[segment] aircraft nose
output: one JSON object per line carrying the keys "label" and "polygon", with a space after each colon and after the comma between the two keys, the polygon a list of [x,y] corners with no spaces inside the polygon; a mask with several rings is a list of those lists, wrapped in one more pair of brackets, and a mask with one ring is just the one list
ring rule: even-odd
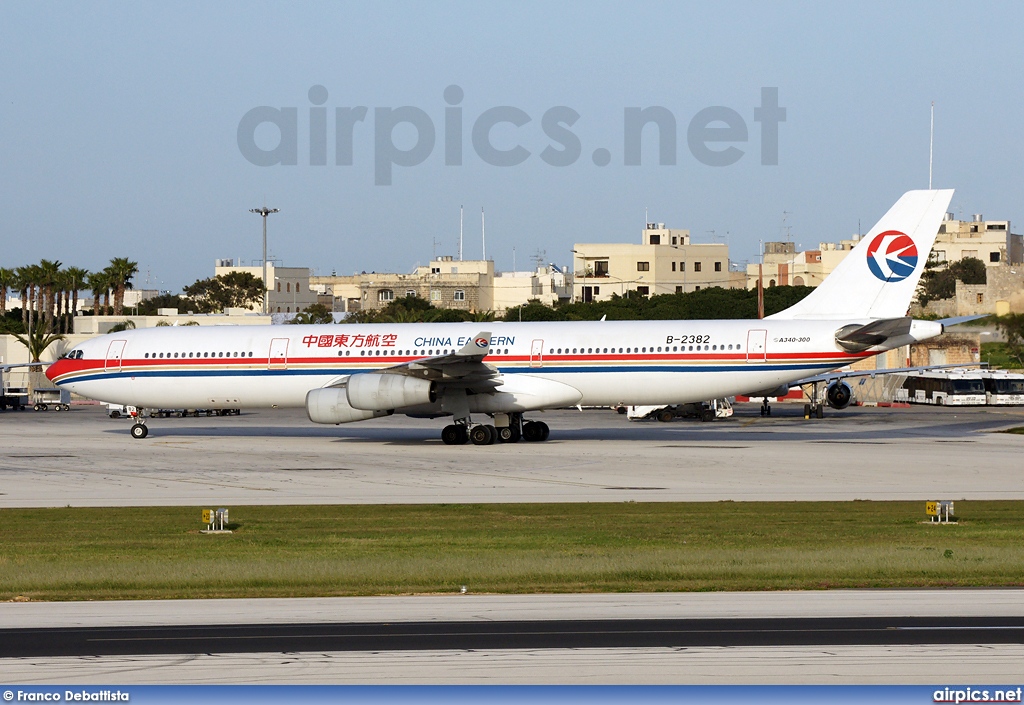
{"label": "aircraft nose", "polygon": [[50,365],[45,371],[45,376],[51,381],[56,383],[57,378],[67,372],[70,366],[68,360],[60,359]]}

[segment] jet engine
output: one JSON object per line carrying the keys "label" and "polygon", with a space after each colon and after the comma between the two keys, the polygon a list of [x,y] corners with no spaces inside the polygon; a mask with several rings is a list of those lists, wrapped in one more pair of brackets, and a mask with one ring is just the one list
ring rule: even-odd
{"label": "jet engine", "polygon": [[328,387],[309,391],[306,396],[306,409],[308,418],[314,423],[329,424],[338,424],[366,420],[372,418],[389,415],[390,411],[380,410],[363,410],[353,408],[348,402],[346,391],[343,387]]}
{"label": "jet engine", "polygon": [[852,388],[844,382],[840,381],[835,381],[827,388],[826,399],[829,406],[835,409],[844,409],[851,403],[853,396]]}
{"label": "jet engine", "polygon": [[350,376],[346,382],[347,398],[350,405],[356,409],[371,410],[392,410],[399,408],[434,403],[437,398],[433,382],[400,374],[359,373]]}

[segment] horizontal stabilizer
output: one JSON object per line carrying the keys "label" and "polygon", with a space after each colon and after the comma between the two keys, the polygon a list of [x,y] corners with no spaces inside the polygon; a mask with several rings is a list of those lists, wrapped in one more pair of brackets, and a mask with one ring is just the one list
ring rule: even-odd
{"label": "horizontal stabilizer", "polygon": [[963,316],[940,319],[936,321],[946,327],[964,323],[989,317],[994,314],[982,314],[980,315],[975,315]]}

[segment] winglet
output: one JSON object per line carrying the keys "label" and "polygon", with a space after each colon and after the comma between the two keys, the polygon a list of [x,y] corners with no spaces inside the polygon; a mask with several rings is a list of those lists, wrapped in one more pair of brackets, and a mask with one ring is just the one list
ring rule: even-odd
{"label": "winglet", "polygon": [[482,357],[487,355],[490,350],[491,333],[485,331],[475,335],[455,354],[464,357]]}

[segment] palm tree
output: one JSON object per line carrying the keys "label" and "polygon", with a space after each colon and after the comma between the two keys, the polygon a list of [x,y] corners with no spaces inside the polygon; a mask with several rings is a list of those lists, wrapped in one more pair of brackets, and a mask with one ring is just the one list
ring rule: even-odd
{"label": "palm tree", "polygon": [[38,327],[26,335],[14,334],[14,337],[28,349],[31,357],[31,362],[39,362],[41,354],[54,342],[64,339],[64,335],[45,332],[42,327]]}
{"label": "palm tree", "polygon": [[42,305],[40,313],[43,317],[43,325],[47,332],[52,332],[53,328],[55,308],[55,292],[60,273],[61,262],[42,259],[38,267],[40,276],[39,283],[42,294]]}
{"label": "palm tree", "polygon": [[[100,316],[100,302],[101,296],[108,295],[110,278],[106,271],[91,272],[87,276],[87,287],[92,290],[93,298],[93,312],[95,316]],[[107,310],[104,307],[104,315]]]}
{"label": "palm tree", "polygon": [[137,327],[132,319],[127,319],[119,323],[113,325],[107,332],[110,333],[118,332],[135,329]]}
{"label": "palm tree", "polygon": [[114,315],[118,316],[122,315],[124,297],[126,289],[132,288],[131,278],[138,273],[138,263],[131,261],[126,258],[113,258],[107,270],[111,275],[111,281],[114,292]]}
{"label": "palm tree", "polygon": [[66,329],[67,332],[73,332],[74,318],[77,312],[79,296],[79,292],[88,288],[89,286],[88,280],[89,272],[83,268],[75,267],[70,267],[65,270],[65,286],[66,296],[71,296],[71,301],[65,301],[65,310],[70,316]]}
{"label": "palm tree", "polygon": [[28,330],[28,314],[30,298],[29,296],[32,284],[32,276],[29,266],[23,266],[15,269],[16,281],[14,285],[19,291],[21,300],[22,320],[23,329]]}
{"label": "palm tree", "polygon": [[0,317],[6,316],[6,311],[7,289],[17,287],[18,278],[15,270],[6,268],[0,268]]}

